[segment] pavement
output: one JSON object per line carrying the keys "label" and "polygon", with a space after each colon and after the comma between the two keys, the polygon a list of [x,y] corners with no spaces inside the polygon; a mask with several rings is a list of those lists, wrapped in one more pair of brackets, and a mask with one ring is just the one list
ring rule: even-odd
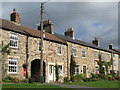
{"label": "pavement", "polygon": [[48,84],[55,85],[67,88],[94,88],[92,87],[87,87],[74,85],[70,85],[58,83],[50,83]]}

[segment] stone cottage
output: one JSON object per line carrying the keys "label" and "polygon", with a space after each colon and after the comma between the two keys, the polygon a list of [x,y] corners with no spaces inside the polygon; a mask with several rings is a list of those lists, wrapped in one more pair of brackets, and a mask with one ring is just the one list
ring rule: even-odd
{"label": "stone cottage", "polygon": [[[47,82],[51,82],[56,81],[55,72],[55,67],[56,63],[59,67],[60,82],[64,80],[62,79],[67,76],[70,76],[70,70],[71,56],[73,56],[77,65],[76,65],[74,74],[82,74],[80,73],[86,74],[87,77],[89,77],[91,73],[99,73],[98,71],[99,67],[96,61],[96,60],[100,59],[98,57],[100,53],[102,56],[102,60],[104,60],[109,61],[111,57],[114,57],[114,65],[113,69],[117,72],[118,72],[118,65],[119,55],[117,51],[113,50],[113,46],[111,44],[109,49],[110,50],[101,48],[100,45],[99,41],[96,37],[92,44],[81,41],[74,38],[74,29],[70,28],[65,31],[65,35],[62,35],[54,33],[54,26],[51,22],[50,20],[45,20],[44,23],[44,29],[45,31],[43,35],[44,39],[43,44],[43,71],[44,81]],[[40,59],[41,47],[41,34],[40,27],[38,27],[38,30],[33,29],[25,26],[20,25],[20,15],[14,9],[12,14],[11,15],[11,19],[10,21],[2,19],[0,19],[1,24],[0,25],[0,43],[2,43],[5,45],[9,43],[11,45],[9,46],[11,50],[9,55],[5,56],[5,57],[2,61],[3,68],[2,71],[2,77],[11,76],[21,79],[25,78],[25,72],[23,68],[23,67],[27,62],[28,67],[27,70],[28,76],[35,79],[35,81],[39,81],[40,79]],[[109,68],[110,71],[113,68]]]}
{"label": "stone cottage", "polygon": [[[20,25],[19,20],[21,19],[15,19],[20,17],[18,16],[16,12],[15,9],[11,15],[11,21],[0,19],[0,22],[1,20],[2,24],[0,24],[1,29],[0,30],[0,37],[2,37],[1,42],[5,45],[9,43],[10,43],[10,54],[7,56],[6,57],[3,62],[4,62],[4,67],[5,65],[3,72],[3,78],[7,76],[14,76],[19,78],[20,79],[24,78],[24,71],[22,65],[26,63],[27,61],[28,67],[28,76],[29,76],[35,79],[35,81],[39,81],[40,79],[40,55],[41,51],[40,44],[41,46],[40,32],[41,34],[40,30],[35,30],[31,28]],[[61,78],[67,76],[67,45],[65,41],[57,37],[53,34],[52,34],[45,32],[44,33],[44,42],[43,61],[44,59],[43,66],[43,73],[45,81],[46,82],[55,81],[55,70],[54,66],[57,64],[60,68],[59,73],[60,71]],[[15,18],[12,16],[16,16]],[[16,15],[13,15],[14,14]]]}

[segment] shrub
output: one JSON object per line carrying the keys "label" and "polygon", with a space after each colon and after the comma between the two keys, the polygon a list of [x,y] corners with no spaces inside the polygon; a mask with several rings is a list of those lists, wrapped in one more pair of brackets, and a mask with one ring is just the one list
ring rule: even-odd
{"label": "shrub", "polygon": [[19,81],[19,79],[15,77],[8,76],[6,77],[1,81],[6,82],[11,82],[18,83]]}
{"label": "shrub", "polygon": [[113,77],[111,78],[107,79],[109,80],[115,80],[115,78]]}
{"label": "shrub", "polygon": [[15,83],[19,83],[19,79],[17,78],[15,78],[11,81]]}
{"label": "shrub", "polygon": [[77,81],[77,76],[71,76],[70,80],[73,82]]}
{"label": "shrub", "polygon": [[28,83],[29,81],[29,79],[22,79],[21,82],[24,83]]}
{"label": "shrub", "polygon": [[69,80],[70,82],[69,77],[64,77],[64,82],[69,82]]}
{"label": "shrub", "polygon": [[83,78],[81,74],[77,74],[76,76],[78,81],[82,80],[82,78]]}
{"label": "shrub", "polygon": [[29,83],[34,83],[35,81],[35,79],[34,78],[30,78],[29,81]]}
{"label": "shrub", "polygon": [[83,81],[87,82],[92,81],[91,78],[83,78]]}
{"label": "shrub", "polygon": [[120,76],[116,76],[115,78],[116,80],[120,80]]}
{"label": "shrub", "polygon": [[95,74],[91,73],[91,78],[99,78],[99,74]]}

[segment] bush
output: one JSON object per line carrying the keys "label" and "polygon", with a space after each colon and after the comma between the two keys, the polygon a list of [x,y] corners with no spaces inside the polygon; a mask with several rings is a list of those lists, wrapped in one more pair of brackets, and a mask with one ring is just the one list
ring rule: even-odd
{"label": "bush", "polygon": [[83,78],[84,77],[80,74],[77,74],[76,77],[77,77],[77,81],[81,81]]}
{"label": "bush", "polygon": [[115,78],[113,77],[111,78],[107,79],[109,80],[115,80]]}
{"label": "bush", "polygon": [[70,82],[69,77],[64,77],[64,82],[69,82],[69,80]]}
{"label": "bush", "polygon": [[19,83],[19,79],[15,77],[16,78],[9,76],[6,77],[1,81],[6,82],[10,82]]}
{"label": "bush", "polygon": [[73,82],[77,81],[77,76],[71,76],[71,79],[69,79]]}
{"label": "bush", "polygon": [[11,81],[15,83],[19,83],[19,79],[17,78],[15,78]]}
{"label": "bush", "polygon": [[31,78],[29,79],[29,83],[34,83],[35,81],[35,79]]}
{"label": "bush", "polygon": [[20,81],[23,83],[28,83],[29,81],[29,79],[24,79]]}
{"label": "bush", "polygon": [[99,78],[99,74],[95,74],[91,73],[91,78]]}
{"label": "bush", "polygon": [[83,81],[86,82],[92,81],[92,79],[90,78],[83,78]]}
{"label": "bush", "polygon": [[120,76],[116,76],[115,78],[116,80],[120,80]]}

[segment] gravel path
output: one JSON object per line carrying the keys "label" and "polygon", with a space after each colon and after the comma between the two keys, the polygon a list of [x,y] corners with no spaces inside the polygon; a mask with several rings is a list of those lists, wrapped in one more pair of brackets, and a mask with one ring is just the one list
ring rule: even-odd
{"label": "gravel path", "polygon": [[55,85],[67,88],[94,88],[92,87],[87,87],[74,85],[70,85],[58,83],[50,83],[48,84]]}

